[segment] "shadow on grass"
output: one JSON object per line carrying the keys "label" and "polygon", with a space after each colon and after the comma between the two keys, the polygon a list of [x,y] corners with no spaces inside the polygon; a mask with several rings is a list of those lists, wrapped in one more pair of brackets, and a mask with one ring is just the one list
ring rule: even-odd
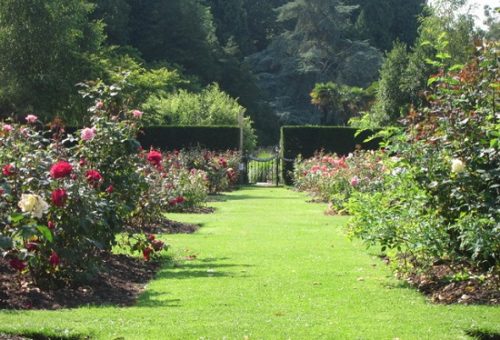
{"label": "shadow on grass", "polygon": [[138,300],[136,307],[180,307],[180,299],[165,299],[166,296],[171,295],[168,293],[161,293],[156,291],[148,290],[142,294]]}
{"label": "shadow on grass", "polygon": [[245,268],[251,267],[251,265],[243,264],[219,263],[221,261],[229,259],[225,257],[223,258],[210,258],[198,259],[194,261],[183,261],[160,271],[155,278],[160,279],[180,279],[178,280],[197,278],[230,277],[235,277],[239,274],[233,271],[227,271],[228,268],[242,267]]}
{"label": "shadow on grass", "polygon": [[500,333],[487,330],[475,329],[477,330],[469,330],[465,331],[466,334],[474,339],[483,340],[500,340]]}
{"label": "shadow on grass", "polygon": [[[260,200],[264,199],[273,200],[279,199],[280,200],[284,200],[297,199],[293,197],[278,197],[280,198],[270,196],[266,196],[251,194],[253,195],[243,194],[238,194],[238,190],[236,190],[231,193],[224,193],[212,195],[209,195],[207,202],[225,202],[239,200],[246,200],[251,199],[256,200],[256,199]],[[281,188],[276,186],[270,187],[246,186],[240,187],[241,190],[250,191],[258,191],[264,188],[269,189]]]}
{"label": "shadow on grass", "polygon": [[[388,289],[400,289],[413,290],[418,292],[418,290],[409,283],[405,281],[398,280],[397,282],[388,282],[382,283],[383,288]],[[388,276],[387,275],[387,279],[389,279],[392,277]]]}
{"label": "shadow on grass", "polygon": [[279,201],[286,200],[296,200],[296,198],[292,197],[282,197],[264,196],[254,195],[238,194],[235,194],[231,195],[226,195],[219,197],[217,202],[225,202],[243,200],[281,200]]}
{"label": "shadow on grass", "polygon": [[30,332],[10,333],[0,332],[0,339],[4,339],[9,340],[11,339],[16,340],[22,339],[39,340],[79,340],[92,339],[91,335],[61,335],[49,334],[51,333],[46,334],[38,332]]}
{"label": "shadow on grass", "polygon": [[[192,262],[185,261],[179,264],[175,264],[163,269],[156,275],[156,280],[166,279],[164,280],[179,280],[197,278],[235,277],[239,275],[235,272],[224,271],[223,269],[237,267],[244,268],[251,267],[251,265],[243,264],[216,263],[220,261],[226,260],[229,258],[224,257],[220,258],[207,258],[196,260]],[[180,299],[168,299],[169,293],[148,289],[138,299],[137,307],[180,307]]]}

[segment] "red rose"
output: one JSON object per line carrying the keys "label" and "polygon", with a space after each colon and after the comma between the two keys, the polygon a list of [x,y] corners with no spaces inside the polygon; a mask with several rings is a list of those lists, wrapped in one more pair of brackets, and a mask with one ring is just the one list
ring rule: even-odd
{"label": "red rose", "polygon": [[150,259],[150,255],[153,250],[151,247],[148,247],[143,250],[143,256],[146,261],[149,261]]}
{"label": "red rose", "polygon": [[155,240],[156,236],[153,234],[149,234],[148,236],[147,234],[147,238],[150,242],[154,240]]}
{"label": "red rose", "polygon": [[55,267],[59,265],[60,263],[60,259],[57,253],[53,250],[49,258],[49,262],[51,266]]}
{"label": "red rose", "polygon": [[169,201],[169,205],[172,206],[178,205],[177,204],[177,200],[175,197],[174,199],[170,199]]}
{"label": "red rose", "polygon": [[58,188],[52,192],[52,197],[51,195],[52,201],[52,202],[55,206],[60,207],[64,206],[65,203],[67,198],[67,194],[65,190],[61,188]]}
{"label": "red rose", "polygon": [[96,184],[103,179],[102,175],[96,170],[88,170],[85,175],[87,180],[89,183]]}
{"label": "red rose", "polygon": [[88,162],[84,159],[80,159],[79,161],[79,165],[82,167],[86,165],[87,163]]}
{"label": "red rose", "polygon": [[159,166],[161,162],[162,158],[162,156],[161,152],[155,150],[151,150],[148,154],[147,159],[152,165]]}
{"label": "red rose", "polygon": [[53,230],[53,228],[54,230],[56,226],[55,222],[51,221],[48,221],[48,225],[47,225],[49,229]]}
{"label": "red rose", "polygon": [[37,250],[38,248],[38,243],[34,242],[27,242],[25,246],[25,247],[29,252],[33,252]]}
{"label": "red rose", "polygon": [[15,269],[19,271],[20,272],[22,272],[27,266],[25,262],[18,259],[19,258],[14,258],[9,261],[10,266]]}
{"label": "red rose", "polygon": [[228,167],[227,166],[227,162],[224,158],[220,158],[218,163],[220,163],[218,164],[224,168]]}
{"label": "red rose", "polygon": [[70,175],[73,169],[71,165],[68,162],[64,161],[60,161],[51,166],[50,173],[51,177],[55,179],[62,178]]}
{"label": "red rose", "polygon": [[181,196],[180,196],[176,198],[176,202],[177,204],[181,204],[185,202],[185,198]]}
{"label": "red rose", "polygon": [[114,191],[114,189],[112,185],[109,185],[106,189],[105,191],[110,194]]}
{"label": "red rose", "polygon": [[3,175],[8,176],[14,175],[14,166],[11,164],[6,164],[2,169],[2,171]]}
{"label": "red rose", "polygon": [[153,240],[151,243],[154,250],[157,251],[161,251],[164,247],[164,242],[163,242],[160,240]]}

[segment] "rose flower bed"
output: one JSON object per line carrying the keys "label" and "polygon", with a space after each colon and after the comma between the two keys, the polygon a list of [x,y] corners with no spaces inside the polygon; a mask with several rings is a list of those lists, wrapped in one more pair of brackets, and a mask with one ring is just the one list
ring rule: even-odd
{"label": "rose flower bed", "polygon": [[314,200],[324,202],[329,202],[330,206],[330,212],[340,214],[347,213],[346,204],[354,191],[367,192],[371,192],[375,191],[381,180],[383,173],[387,169],[382,162],[386,155],[381,151],[358,151],[345,157],[339,157],[334,154],[326,154],[319,152],[313,157],[302,161],[300,157],[295,163],[293,176],[295,186],[298,190],[308,192],[312,195]]}
{"label": "rose flower bed", "polygon": [[447,72],[442,70],[431,78],[433,89],[428,95],[429,107],[411,111],[405,119],[403,128],[389,128],[381,133],[387,138],[385,153],[358,153],[345,159],[321,154],[298,164],[295,173],[296,186],[300,189],[310,191],[317,197],[330,201],[336,211],[348,211],[352,216],[348,229],[350,234],[363,240],[369,245],[379,246],[399,274],[421,290],[431,295],[433,301],[445,303],[455,302],[464,303],[478,302],[494,304],[500,302],[500,237],[500,152],[500,130],[498,108],[498,43],[477,46],[477,55],[466,65]]}
{"label": "rose flower bed", "polygon": [[[52,289],[82,284],[98,277],[100,269],[111,262],[110,257],[112,247],[120,240],[120,246],[142,254],[144,260],[149,260],[168,247],[162,241],[142,228],[148,224],[164,222],[163,213],[174,205],[197,205],[205,199],[208,188],[205,173],[195,170],[164,171],[162,154],[155,151],[143,152],[135,138],[141,126],[142,111],[129,110],[112,99],[104,101],[95,97],[95,104],[89,109],[92,113],[88,126],[80,130],[74,135],[65,136],[64,129],[56,121],[48,132],[34,114],[26,115],[26,124],[0,123],[0,163],[2,170],[0,177],[0,273],[4,275],[16,271],[18,280],[2,280],[2,291],[26,285],[22,281],[43,289]],[[24,308],[18,305],[14,308]]]}
{"label": "rose flower bed", "polygon": [[229,150],[222,152],[215,152],[204,149],[195,149],[176,151],[167,153],[165,159],[165,167],[173,169],[186,169],[192,171],[202,171],[205,175],[208,185],[208,192],[211,194],[227,191],[229,191],[237,185],[239,176],[238,166],[241,160],[241,155],[238,151]]}

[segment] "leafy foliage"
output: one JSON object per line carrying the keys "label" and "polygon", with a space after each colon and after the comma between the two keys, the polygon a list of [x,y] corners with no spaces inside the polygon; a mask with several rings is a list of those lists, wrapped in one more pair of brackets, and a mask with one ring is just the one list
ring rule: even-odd
{"label": "leafy foliage", "polygon": [[456,64],[463,64],[472,56],[474,49],[473,41],[476,36],[474,31],[472,17],[465,15],[455,15],[452,7],[428,9],[429,13],[422,18],[415,44],[409,51],[406,44],[398,42],[394,44],[393,49],[389,52],[381,69],[378,92],[375,103],[371,109],[365,114],[361,120],[353,120],[353,126],[375,128],[383,126],[398,124],[400,119],[406,115],[411,106],[418,107],[427,106],[428,102],[424,94],[428,89],[427,81],[432,74],[438,71],[439,64],[434,59],[449,67]]}
{"label": "leafy foliage", "polygon": [[322,113],[321,122],[322,124],[345,125],[351,117],[355,116],[361,111],[367,108],[373,99],[373,95],[370,91],[370,88],[366,90],[356,87],[351,87],[343,85],[338,85],[329,81],[328,83],[317,83],[311,93],[311,103],[317,106]]}
{"label": "leafy foliage", "polygon": [[319,113],[311,107],[308,94],[317,82],[333,81],[337,83],[353,86],[367,86],[376,79],[382,57],[379,51],[364,42],[352,40],[350,34],[350,13],[356,7],[343,5],[336,1],[304,1],[298,0],[287,3],[278,9],[278,20],[289,27],[284,33],[274,39],[267,49],[248,58],[248,61],[258,78],[258,84],[282,122],[292,124],[318,123],[321,119]]}
{"label": "leafy foliage", "polygon": [[245,110],[237,101],[226,94],[214,83],[199,93],[193,93],[183,90],[166,97],[161,97],[151,96],[144,105],[144,109],[152,113],[146,121],[152,125],[229,125],[239,125],[240,116],[242,117],[242,121],[244,133],[244,145],[246,149],[254,149],[256,140],[251,121],[248,117],[243,117]]}
{"label": "leafy foliage", "polygon": [[428,265],[436,258],[457,262],[464,261],[473,266],[488,270],[497,270],[500,247],[497,236],[500,217],[498,180],[500,173],[498,130],[497,96],[499,71],[497,61],[498,43],[477,46],[477,54],[465,66],[453,67],[445,72],[446,59],[437,62],[442,69],[429,80],[433,89],[428,98],[431,107],[411,111],[405,120],[405,134],[392,137],[389,149],[401,158],[391,166],[392,172],[384,181],[380,194],[373,197],[361,194],[354,196],[349,206],[355,216],[352,229],[354,234],[372,242],[381,242],[383,246],[399,249],[402,253],[410,251],[419,266]]}
{"label": "leafy foliage", "polygon": [[104,38],[101,24],[88,18],[93,7],[84,1],[76,0],[53,0],[49,1],[33,0],[21,1],[8,0],[0,2],[0,75],[2,82],[0,88],[0,101],[1,113],[8,114],[12,112],[23,113],[34,110],[44,116],[51,117],[55,115],[70,116],[72,107],[78,107],[79,96],[73,84],[91,77],[93,64],[91,55],[99,50]]}

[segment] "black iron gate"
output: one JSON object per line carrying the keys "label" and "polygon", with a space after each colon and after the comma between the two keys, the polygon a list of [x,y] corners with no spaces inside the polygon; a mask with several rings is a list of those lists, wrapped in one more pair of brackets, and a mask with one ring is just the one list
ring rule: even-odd
{"label": "black iron gate", "polygon": [[261,158],[255,157],[250,155],[245,157],[246,172],[247,178],[247,183],[252,184],[261,184],[274,185],[278,186],[280,183],[280,170],[281,168],[279,152],[275,152],[273,156],[266,158]]}

